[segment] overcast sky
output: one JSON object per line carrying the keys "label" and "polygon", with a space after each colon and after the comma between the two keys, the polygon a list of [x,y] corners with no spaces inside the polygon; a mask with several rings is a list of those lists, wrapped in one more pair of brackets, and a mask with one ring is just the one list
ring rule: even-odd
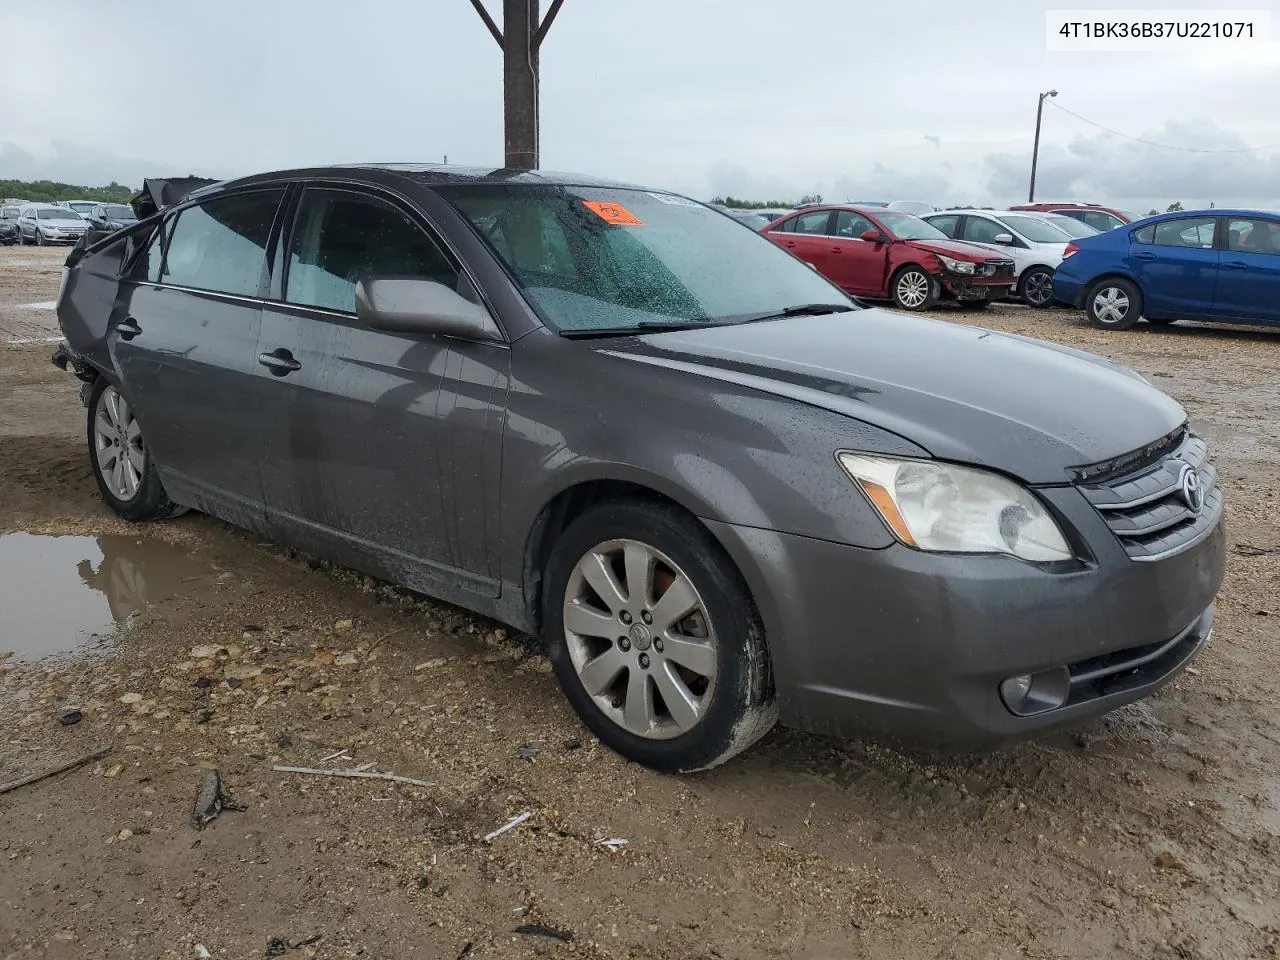
{"label": "overcast sky", "polygon": [[[1037,92],[1056,87],[1061,106],[1122,133],[1177,146],[1217,151],[1280,144],[1280,44],[1232,52],[1046,53],[1045,10],[1108,5],[1026,0],[567,0],[542,51],[542,166],[645,182],[706,198],[722,192],[759,199],[792,199],[811,191],[832,199],[922,199],[941,205],[1025,201]],[[466,0],[220,0],[198,4],[158,0],[4,0],[6,51],[0,62],[0,176],[94,183],[196,172],[220,177],[314,163],[372,160],[436,161],[499,166],[502,161],[501,52]],[[1280,148],[1233,154],[1189,153],[1134,144],[1046,106],[1037,196],[1089,200],[1145,209],[1171,202],[1280,206]],[[1246,0],[1228,5],[1270,10],[1280,32],[1280,0]],[[502,0],[486,0],[499,21]],[[1128,9],[1163,6],[1125,0]]]}

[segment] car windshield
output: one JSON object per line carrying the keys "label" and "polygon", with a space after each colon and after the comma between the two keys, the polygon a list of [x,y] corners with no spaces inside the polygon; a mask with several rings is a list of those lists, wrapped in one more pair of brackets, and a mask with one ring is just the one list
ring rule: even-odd
{"label": "car windshield", "polygon": [[9,219],[17,219],[20,215],[20,210],[16,207],[5,207],[0,210],[0,218]]}
{"label": "car windshield", "polygon": [[123,205],[108,205],[103,208],[106,217],[115,220],[135,220],[136,216],[130,207]]}
{"label": "car windshield", "polygon": [[82,219],[76,211],[70,209],[58,207],[41,207],[36,209],[36,214],[37,218],[54,220],[58,219],[73,220],[77,220]]}
{"label": "car windshield", "polygon": [[1048,214],[1043,218],[1072,238],[1076,239],[1097,234],[1099,230],[1083,222],[1073,218],[1056,214]]}
{"label": "car windshield", "polygon": [[900,240],[944,240],[949,239],[943,232],[931,224],[916,216],[904,213],[876,211],[875,216],[888,231]]}
{"label": "car windshield", "polygon": [[78,212],[91,211],[96,205],[96,203],[84,201],[68,201],[68,207]]}
{"label": "car windshield", "polygon": [[453,203],[494,249],[545,322],[556,331],[604,331],[660,324],[725,323],[779,313],[790,307],[820,303],[847,309],[855,306],[846,295],[805,264],[787,254],[769,240],[705,206],[673,195],[636,189],[516,185],[438,187],[439,193]]}
{"label": "car windshield", "polygon": [[1022,235],[1026,240],[1037,243],[1063,243],[1071,237],[1055,224],[1030,216],[1010,215],[1003,215],[998,219]]}

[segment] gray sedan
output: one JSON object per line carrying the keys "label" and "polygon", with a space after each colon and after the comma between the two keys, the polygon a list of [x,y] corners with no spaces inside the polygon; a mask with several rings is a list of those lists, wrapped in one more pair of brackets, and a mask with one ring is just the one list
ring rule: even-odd
{"label": "gray sedan", "polygon": [[90,460],[105,503],[129,521],[163,520],[192,508],[543,636],[559,683],[589,729],[625,756],[663,771],[709,768],[749,746],[776,722],[849,736],[873,732],[933,745],[988,746],[1094,716],[1160,689],[1208,640],[1224,562],[1223,502],[1204,442],[1189,431],[1184,409],[1134,373],[1096,356],[1024,338],[860,307],[799,260],[717,212],[676,194],[587,178],[434,167],[362,166],[282,172],[172,194],[156,215],[72,254],[57,312],[66,340],[54,359],[82,379]]}

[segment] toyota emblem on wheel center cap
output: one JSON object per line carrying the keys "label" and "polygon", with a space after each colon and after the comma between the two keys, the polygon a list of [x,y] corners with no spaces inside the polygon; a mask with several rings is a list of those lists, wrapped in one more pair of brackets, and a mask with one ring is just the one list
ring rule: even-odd
{"label": "toyota emblem on wheel center cap", "polygon": [[1188,464],[1183,466],[1179,478],[1180,491],[1182,498],[1190,510],[1197,514],[1203,509],[1204,501],[1204,492],[1200,476],[1193,466]]}
{"label": "toyota emblem on wheel center cap", "polygon": [[649,649],[652,641],[652,637],[650,629],[642,623],[637,622],[632,624],[628,632],[629,639],[637,651],[645,651]]}

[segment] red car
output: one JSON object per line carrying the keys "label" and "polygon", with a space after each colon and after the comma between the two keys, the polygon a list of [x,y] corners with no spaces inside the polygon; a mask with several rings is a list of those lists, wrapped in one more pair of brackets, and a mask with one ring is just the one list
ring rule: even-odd
{"label": "red car", "polygon": [[767,225],[761,231],[772,241],[808,263],[847,292],[870,299],[889,299],[902,309],[917,311],[929,309],[942,297],[981,304],[1009,296],[1015,281],[1013,260],[1000,257],[984,247],[950,239],[943,232],[916,216],[886,209],[841,205],[827,205],[792,213]]}
{"label": "red car", "polygon": [[1088,203],[1062,202],[1047,202],[1023,204],[1009,207],[1009,211],[1049,212],[1071,217],[1093,227],[1101,233],[1132,222],[1142,217],[1119,209]]}

